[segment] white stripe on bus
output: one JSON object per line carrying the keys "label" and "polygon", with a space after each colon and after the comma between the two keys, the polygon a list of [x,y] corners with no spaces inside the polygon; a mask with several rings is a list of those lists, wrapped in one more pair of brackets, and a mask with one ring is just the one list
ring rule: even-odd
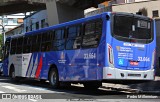
{"label": "white stripe on bus", "polygon": [[37,54],[35,63],[34,64],[31,75],[31,77],[35,77],[36,70],[38,66],[38,54]]}

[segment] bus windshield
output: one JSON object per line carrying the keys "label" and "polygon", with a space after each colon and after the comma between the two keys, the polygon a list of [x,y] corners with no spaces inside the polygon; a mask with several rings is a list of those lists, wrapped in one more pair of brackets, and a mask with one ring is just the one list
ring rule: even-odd
{"label": "bus windshield", "polygon": [[153,38],[151,30],[152,24],[151,19],[147,19],[139,16],[134,16],[133,14],[131,15],[117,15],[119,14],[115,15],[114,14],[113,23],[114,21],[113,28],[114,37],[121,37],[126,39],[130,39],[145,40],[152,40]]}

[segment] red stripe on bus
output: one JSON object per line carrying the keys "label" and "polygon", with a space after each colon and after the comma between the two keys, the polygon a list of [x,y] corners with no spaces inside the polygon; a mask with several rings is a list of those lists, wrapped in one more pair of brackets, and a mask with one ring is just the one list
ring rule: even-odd
{"label": "red stripe on bus", "polygon": [[41,56],[39,64],[38,63],[38,68],[37,68],[35,77],[38,78],[39,78],[40,73],[42,68],[42,56]]}

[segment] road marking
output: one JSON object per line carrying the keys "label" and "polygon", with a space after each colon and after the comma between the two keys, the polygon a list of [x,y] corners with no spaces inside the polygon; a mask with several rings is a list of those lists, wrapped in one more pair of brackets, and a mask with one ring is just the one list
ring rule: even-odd
{"label": "road marking", "polygon": [[34,102],[38,101],[37,100],[31,99],[27,99]]}
{"label": "road marking", "polygon": [[22,84],[22,86],[24,86],[28,88],[31,88],[42,91],[49,90],[46,88],[36,86],[26,85],[27,84]]}
{"label": "road marking", "polygon": [[1,86],[8,89],[13,90],[17,92],[25,92],[27,90],[23,90],[10,86]]}
{"label": "road marking", "polygon": [[6,92],[0,91],[0,93],[4,93]]}

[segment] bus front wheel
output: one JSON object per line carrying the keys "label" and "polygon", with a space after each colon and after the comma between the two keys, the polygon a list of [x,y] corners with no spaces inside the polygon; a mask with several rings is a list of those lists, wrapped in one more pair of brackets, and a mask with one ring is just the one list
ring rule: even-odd
{"label": "bus front wheel", "polygon": [[58,88],[59,86],[59,79],[58,72],[56,68],[52,68],[50,71],[49,76],[49,81],[52,88]]}
{"label": "bus front wheel", "polygon": [[10,71],[10,77],[12,81],[18,82],[19,80],[15,75],[15,71],[13,67]]}

